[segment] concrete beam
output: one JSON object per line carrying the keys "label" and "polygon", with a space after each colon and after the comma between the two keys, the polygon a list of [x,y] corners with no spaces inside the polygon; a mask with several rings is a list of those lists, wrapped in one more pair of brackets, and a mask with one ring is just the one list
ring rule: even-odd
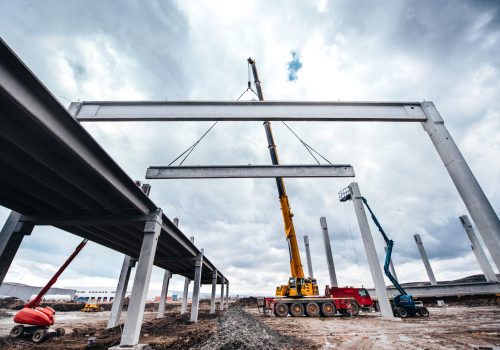
{"label": "concrete beam", "polygon": [[309,276],[307,277],[313,278],[313,270],[311,257],[309,245],[309,240],[307,235],[305,235],[304,238],[304,240],[306,255],[308,270],[308,271]]}
{"label": "concrete beam", "polygon": [[221,283],[221,289],[220,306],[220,310],[223,311],[224,309],[224,288],[225,280],[223,279]]}
{"label": "concrete beam", "polygon": [[0,233],[0,285],[2,284],[5,277],[21,243],[25,235],[30,235],[34,227],[33,224],[20,222],[20,219],[22,215],[16,212],[12,211],[9,215]]}
{"label": "concrete beam", "polygon": [[213,273],[212,282],[211,299],[210,310],[210,314],[215,314],[216,302],[215,304],[216,295],[217,277],[217,270],[214,270]]}
{"label": "concrete beam", "polygon": [[331,247],[328,229],[326,219],[325,217],[321,217],[320,222],[322,230],[323,239],[327,264],[330,278],[330,287],[338,287],[338,283],[336,275]]}
{"label": "concrete beam", "polygon": [[195,267],[195,275],[193,289],[192,304],[191,309],[191,313],[190,322],[197,322],[198,318],[199,304],[200,291],[201,283],[201,278],[203,263],[202,265],[204,251],[202,248],[199,255],[198,255]]}
{"label": "concrete beam", "polygon": [[[189,289],[190,280],[189,278],[185,278],[184,282],[183,295],[181,303],[181,315],[186,313],[187,311],[187,305]],[[193,244],[194,242],[194,237],[192,236],[191,235],[190,240]]]}
{"label": "concrete beam", "polygon": [[430,281],[431,285],[437,285],[437,282],[435,276],[431,267],[429,259],[424,248],[423,243],[419,234],[415,234],[414,237],[416,243],[420,253],[423,262]]}
{"label": "concrete beam", "polygon": [[165,270],[163,280],[162,287],[159,304],[157,318],[163,318],[165,313],[165,307],[167,299],[168,293],[169,283],[172,276],[172,274],[167,270]]}
{"label": "concrete beam", "polygon": [[427,119],[419,102],[312,102],[298,101],[284,102],[280,101],[238,102],[213,101],[208,102],[198,101],[139,101],[135,102],[117,101],[99,101],[95,102],[86,101],[82,102],[72,102],[69,108],[77,120],[82,121],[281,121],[366,121],[389,122],[421,122]]}
{"label": "concrete beam", "polygon": [[[375,288],[377,295],[385,295],[387,294],[381,267],[378,257],[364,207],[361,194],[357,183],[351,183],[349,186],[349,190],[352,198],[362,238]],[[379,298],[379,304],[382,316],[385,318],[394,318],[391,306],[388,298]]]}
{"label": "concrete beam", "polygon": [[149,285],[154,258],[159,236],[161,231],[162,215],[161,209],[158,209],[145,224],[143,240],[140,253],[130,300],[127,313],[127,317],[121,338],[120,347],[127,348],[138,344],[144,313],[145,302]]}
{"label": "concrete beam", "polygon": [[354,171],[351,165],[244,165],[240,166],[152,166],[147,169],[146,179],[194,179],[217,178],[263,178],[288,177],[299,178],[322,177],[355,177]]}
{"label": "concrete beam", "polygon": [[135,266],[135,261],[129,256],[125,255],[123,261],[121,270],[116,289],[115,295],[110,313],[110,317],[108,321],[107,328],[111,328],[116,327],[119,323],[123,306],[124,301],[132,268]]}
{"label": "concrete beam", "polygon": [[229,282],[230,281],[226,280],[226,309],[230,308],[229,307]]}
{"label": "concrete beam", "polygon": [[483,249],[480,242],[475,233],[471,223],[467,216],[464,215],[459,217],[459,219],[463,227],[471,242],[471,247],[474,253],[487,282],[497,282],[497,278],[493,270]]}

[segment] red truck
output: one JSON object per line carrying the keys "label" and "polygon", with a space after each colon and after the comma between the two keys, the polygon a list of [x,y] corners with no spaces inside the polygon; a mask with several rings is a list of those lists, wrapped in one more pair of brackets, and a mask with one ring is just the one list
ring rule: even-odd
{"label": "red truck", "polygon": [[327,317],[332,317],[337,313],[348,316],[358,316],[360,308],[366,310],[372,306],[373,302],[367,290],[363,288],[346,287],[342,288],[325,286],[325,296],[313,296],[292,298],[286,297],[265,297],[258,300],[259,309],[265,314],[273,314],[278,317],[285,317],[288,315],[295,317],[307,316],[314,317],[322,316]]}

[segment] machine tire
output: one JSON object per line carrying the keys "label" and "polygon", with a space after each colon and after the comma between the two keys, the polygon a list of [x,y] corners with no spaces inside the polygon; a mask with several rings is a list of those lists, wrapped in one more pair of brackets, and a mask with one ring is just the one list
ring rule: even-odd
{"label": "machine tire", "polygon": [[289,312],[292,317],[300,317],[304,315],[304,308],[303,304],[299,303],[293,303],[290,307],[290,308]]}
{"label": "machine tire", "polygon": [[320,308],[318,304],[313,302],[311,303],[307,303],[306,305],[305,312],[307,316],[312,317],[318,317],[320,314]]}
{"label": "machine tire", "polygon": [[335,304],[330,302],[326,302],[326,303],[321,304],[321,314],[326,317],[333,317],[337,311],[336,308]]}
{"label": "machine tire", "polygon": [[287,304],[283,303],[276,303],[274,307],[274,313],[276,317],[285,317],[287,316],[289,312],[289,308]]}
{"label": "machine tire", "polygon": [[406,309],[402,307],[398,307],[397,310],[397,314],[398,312],[399,317],[404,318],[408,317],[408,313]]}
{"label": "machine tire", "polygon": [[41,328],[39,329],[38,329],[33,333],[32,340],[35,343],[39,343],[43,342],[46,338],[47,334],[47,330],[42,328]]}
{"label": "machine tire", "polygon": [[425,317],[429,317],[429,312],[427,308],[425,307],[419,307],[417,311],[420,316]]}
{"label": "machine tire", "polygon": [[359,314],[360,308],[357,302],[351,302],[351,307],[350,316],[357,316]]}
{"label": "machine tire", "polygon": [[23,336],[25,328],[23,325],[17,325],[13,327],[10,332],[10,337],[13,338],[19,338]]}

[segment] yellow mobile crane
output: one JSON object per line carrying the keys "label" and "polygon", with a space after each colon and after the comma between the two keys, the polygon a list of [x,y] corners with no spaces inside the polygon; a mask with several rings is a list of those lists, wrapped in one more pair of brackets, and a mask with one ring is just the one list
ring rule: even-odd
{"label": "yellow mobile crane", "polygon": [[[314,278],[305,278],[301,262],[300,254],[292,218],[293,216],[287,196],[283,179],[277,176],[276,181],[284,223],[284,227],[290,255],[290,264],[291,276],[288,281],[288,284],[278,286],[276,290],[276,296],[296,297],[317,296],[319,295],[317,283]],[[270,123],[268,120],[263,122],[268,142],[268,146],[273,165],[279,165],[279,161]],[[248,63],[251,66],[258,97],[260,101],[264,100],[261,84],[259,79],[255,60],[248,57]]]}

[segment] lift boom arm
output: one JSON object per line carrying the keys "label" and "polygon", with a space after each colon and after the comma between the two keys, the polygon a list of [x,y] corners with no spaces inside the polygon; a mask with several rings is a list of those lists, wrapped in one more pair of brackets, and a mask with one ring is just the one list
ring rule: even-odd
{"label": "lift boom arm", "polygon": [[375,224],[382,235],[386,243],[387,248],[384,266],[384,271],[386,275],[396,288],[402,295],[407,295],[407,293],[391,273],[389,267],[391,259],[392,251],[393,246],[394,242],[388,238],[386,234],[378,220],[370,207],[367,202],[366,198],[362,197],[361,198],[363,202],[369,211],[372,219]]}
{"label": "lift boom arm", "polygon": [[[304,274],[301,262],[300,254],[292,218],[293,217],[287,195],[283,179],[277,176],[276,181],[284,224],[285,232],[289,248],[290,260],[291,276],[300,279],[304,279]],[[268,142],[268,146],[273,166],[274,165],[279,165],[279,161],[270,123],[269,121],[264,121],[264,125]],[[249,58],[248,62],[251,66],[257,93],[260,101],[264,100],[261,84],[258,75],[255,59]]]}

